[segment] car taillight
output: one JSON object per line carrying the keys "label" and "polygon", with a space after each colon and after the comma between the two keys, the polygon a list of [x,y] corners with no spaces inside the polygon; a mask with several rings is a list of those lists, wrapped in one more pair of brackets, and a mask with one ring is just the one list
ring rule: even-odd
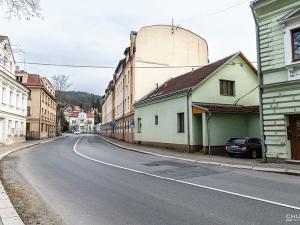
{"label": "car taillight", "polygon": [[241,144],[237,146],[242,149],[246,149],[246,145],[245,144]]}

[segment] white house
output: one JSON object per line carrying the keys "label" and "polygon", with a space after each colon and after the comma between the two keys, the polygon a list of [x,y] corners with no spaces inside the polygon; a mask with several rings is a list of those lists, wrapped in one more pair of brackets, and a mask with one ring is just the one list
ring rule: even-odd
{"label": "white house", "polygon": [[6,145],[15,143],[20,142],[25,140],[26,113],[27,107],[27,101],[29,90],[20,83],[22,81],[17,81],[15,75],[15,61],[9,40],[7,36],[0,36],[0,145]]}
{"label": "white house", "polygon": [[72,131],[89,132],[93,131],[94,129],[94,112],[88,112],[86,113],[82,111],[80,113],[77,108],[76,110],[76,105],[75,107],[66,109],[64,113],[66,121],[70,122],[69,123],[69,130]]}

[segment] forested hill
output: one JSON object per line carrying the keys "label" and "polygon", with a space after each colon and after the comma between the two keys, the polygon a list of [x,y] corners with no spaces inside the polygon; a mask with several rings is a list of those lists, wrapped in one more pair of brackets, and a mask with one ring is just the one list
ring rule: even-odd
{"label": "forested hill", "polygon": [[62,103],[65,105],[71,105],[75,106],[76,105],[80,106],[86,111],[90,109],[91,108],[98,108],[98,111],[101,112],[102,96],[93,94],[87,92],[77,91],[65,91],[61,93],[62,99]]}

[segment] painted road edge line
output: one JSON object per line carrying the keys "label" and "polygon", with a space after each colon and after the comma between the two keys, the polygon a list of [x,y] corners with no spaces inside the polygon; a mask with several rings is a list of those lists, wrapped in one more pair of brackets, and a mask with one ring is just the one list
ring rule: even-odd
{"label": "painted road edge line", "polygon": [[[4,225],[24,225],[24,224],[14,207],[11,202],[5,190],[1,181],[0,179],[0,218],[3,224]],[[34,143],[18,147],[8,151],[0,155],[0,160],[6,156],[16,151],[31,147],[42,144],[50,142],[65,137],[64,135],[63,137],[59,137],[49,140],[42,141],[37,143]]]}
{"label": "painted road edge line", "polygon": [[101,136],[97,135],[97,137],[117,147],[131,151],[137,152],[150,155],[179,160],[191,162],[200,163],[199,164],[214,165],[233,168],[244,169],[263,172],[275,173],[291,175],[300,176],[300,170],[286,169],[261,167],[249,165],[231,164],[219,162],[213,162],[209,161],[197,160],[190,159],[179,157],[167,155],[156,153],[149,152],[129,147],[124,146],[113,142]]}
{"label": "painted road edge line", "polygon": [[298,210],[300,211],[300,207],[295,206],[287,204],[285,204],[273,201],[260,198],[252,196],[242,194],[224,190],[207,186],[184,181],[166,177],[161,176],[149,173],[136,170],[110,163],[109,163],[99,160],[92,158],[81,153],[76,149],[77,145],[81,139],[83,137],[79,137],[73,147],[73,151],[78,155],[86,159],[103,164],[109,166],[128,171],[136,173],[153,177],[166,180],[189,185],[197,187],[204,189],[210,190],[227,194],[245,198],[258,201],[275,205],[279,206],[293,209]]}

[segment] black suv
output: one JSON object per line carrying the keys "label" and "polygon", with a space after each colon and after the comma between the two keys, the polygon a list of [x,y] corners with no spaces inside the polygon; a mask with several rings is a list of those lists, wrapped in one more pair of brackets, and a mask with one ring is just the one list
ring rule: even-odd
{"label": "black suv", "polygon": [[245,137],[240,137],[238,138],[230,138],[226,144],[226,145],[225,149],[229,156],[233,157],[235,155],[244,155],[249,156],[252,158],[261,158],[262,156],[262,146],[261,141],[259,138]]}

